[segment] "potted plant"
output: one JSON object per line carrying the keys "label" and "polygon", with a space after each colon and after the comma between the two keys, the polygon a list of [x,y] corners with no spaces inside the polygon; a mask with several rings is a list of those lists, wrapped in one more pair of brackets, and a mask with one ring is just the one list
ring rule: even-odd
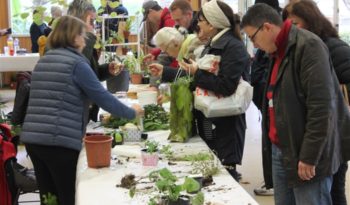
{"label": "potted plant", "polygon": [[142,82],[142,73],[140,67],[140,65],[138,61],[135,57],[133,53],[130,51],[129,51],[124,61],[123,60],[124,67],[128,69],[130,74],[131,82],[131,83],[136,84],[141,84]]}
{"label": "potted plant", "polygon": [[135,19],[135,16],[133,16],[129,17],[125,22],[125,25],[123,33],[125,39],[128,39],[130,35],[130,31],[132,26]]}
{"label": "potted plant", "polygon": [[111,31],[111,34],[109,40],[109,44],[115,44],[122,43],[124,42],[124,38],[116,32],[115,31]]}
{"label": "potted plant", "polygon": [[151,172],[149,175],[149,179],[155,182],[156,187],[160,194],[156,196],[151,198],[148,205],[185,205],[189,204],[196,205],[200,205],[204,203],[204,196],[202,192],[198,192],[196,195],[191,197],[186,195],[181,195],[182,190],[188,193],[199,191],[200,187],[198,182],[192,178],[186,177],[182,184],[177,183],[178,179],[171,171],[164,167],[163,169]]}
{"label": "potted plant", "polygon": [[147,140],[145,143],[145,147],[147,148],[142,149],[141,152],[142,165],[145,166],[157,166],[159,158],[158,153],[158,147],[159,143],[155,141]]}

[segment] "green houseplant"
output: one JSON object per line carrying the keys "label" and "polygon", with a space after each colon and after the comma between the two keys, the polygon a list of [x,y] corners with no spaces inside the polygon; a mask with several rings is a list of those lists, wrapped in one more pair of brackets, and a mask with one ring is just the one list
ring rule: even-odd
{"label": "green houseplant", "polygon": [[133,23],[135,20],[135,16],[131,16],[125,21],[125,25],[123,33],[125,39],[128,39],[130,35],[130,31],[132,27]]}
{"label": "green houseplant", "polygon": [[158,153],[158,149],[159,143],[155,141],[147,140],[145,143],[145,148],[141,150],[141,155],[142,165],[145,166],[157,166],[159,158]]}
{"label": "green houseplant", "polygon": [[126,67],[129,71],[131,80],[131,83],[136,84],[141,84],[142,82],[142,74],[139,62],[138,61],[135,57],[131,50],[126,55],[126,57],[123,62],[125,69]]}

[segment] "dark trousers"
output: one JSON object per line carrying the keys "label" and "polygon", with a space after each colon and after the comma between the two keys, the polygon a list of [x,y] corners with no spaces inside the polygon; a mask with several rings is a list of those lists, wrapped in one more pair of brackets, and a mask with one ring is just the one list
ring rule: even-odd
{"label": "dark trousers", "polygon": [[347,202],[345,192],[345,186],[346,174],[348,167],[348,166],[347,162],[341,164],[338,170],[333,176],[333,182],[331,190],[331,193],[333,205],[347,205]]}
{"label": "dark trousers", "polygon": [[63,205],[75,205],[75,190],[76,170],[79,153],[80,152],[75,150],[59,147],[49,146],[45,146],[30,144],[26,144],[25,146],[28,153],[33,163],[36,177],[39,189],[40,190],[41,204],[43,204],[43,196],[48,196],[48,192],[56,196],[58,200],[58,204]]}

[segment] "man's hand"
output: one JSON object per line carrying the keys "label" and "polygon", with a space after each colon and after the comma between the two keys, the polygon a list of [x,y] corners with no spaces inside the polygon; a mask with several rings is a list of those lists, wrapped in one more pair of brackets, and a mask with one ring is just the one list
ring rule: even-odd
{"label": "man's hand", "polygon": [[161,77],[163,72],[163,65],[156,63],[151,64],[149,66],[149,70],[152,76],[157,77]]}
{"label": "man's hand", "polygon": [[145,115],[144,114],[144,109],[138,104],[133,104],[132,107],[135,111],[136,113],[136,117],[141,116]]}
{"label": "man's hand", "polygon": [[314,165],[310,165],[305,163],[301,161],[299,161],[298,166],[298,173],[299,177],[303,180],[311,180],[316,174],[315,170],[315,166]]}
{"label": "man's hand", "polygon": [[110,74],[115,76],[119,74],[123,69],[123,65],[120,63],[111,62],[109,65],[109,72]]}

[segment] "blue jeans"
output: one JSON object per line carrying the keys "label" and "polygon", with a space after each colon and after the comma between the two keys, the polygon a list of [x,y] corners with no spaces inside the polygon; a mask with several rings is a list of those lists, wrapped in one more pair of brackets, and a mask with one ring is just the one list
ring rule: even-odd
{"label": "blue jeans", "polygon": [[330,192],[332,184],[332,176],[323,178],[322,180],[318,180],[312,183],[292,188],[288,188],[286,170],[283,165],[282,158],[282,153],[280,149],[276,145],[272,145],[272,168],[274,191],[275,205],[332,205],[332,201]]}

